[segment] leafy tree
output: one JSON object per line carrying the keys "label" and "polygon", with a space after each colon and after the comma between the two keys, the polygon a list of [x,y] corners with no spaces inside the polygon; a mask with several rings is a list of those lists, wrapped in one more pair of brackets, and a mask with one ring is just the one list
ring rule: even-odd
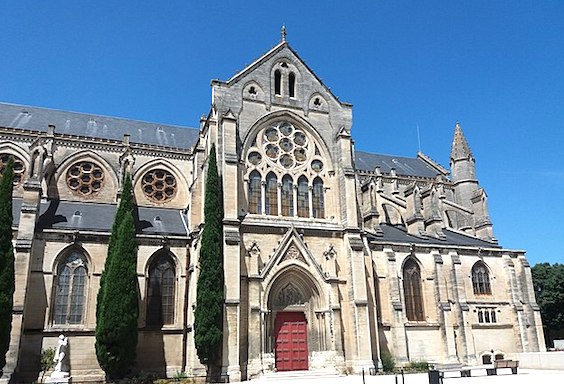
{"label": "leafy tree", "polygon": [[545,335],[547,343],[552,344],[553,335],[555,331],[564,330],[564,264],[557,263],[553,265],[546,263],[541,263],[535,265],[532,269],[533,283],[537,302],[540,307],[541,315],[545,329]]}
{"label": "leafy tree", "polygon": [[135,226],[133,216],[133,205],[130,175],[126,175],[121,201],[117,211],[109,244],[109,250],[101,280],[101,287],[98,295],[96,335],[96,353],[99,364],[109,379],[120,379],[127,375],[136,358],[136,350],[138,338],[137,327],[139,310],[138,305],[138,294],[136,266],[137,262],[137,251]]}
{"label": "leafy tree", "polygon": [[0,373],[6,364],[6,354],[9,348],[12,319],[13,295],[15,287],[14,262],[14,257],[12,243],[12,202],[13,180],[13,158],[10,157],[2,173],[0,180]]}
{"label": "leafy tree", "polygon": [[195,336],[195,344],[200,362],[209,368],[218,363],[221,355],[222,341],[223,304],[224,300],[224,281],[222,239],[222,195],[217,167],[215,146],[212,146],[209,156],[206,184],[204,211],[205,221],[202,233],[199,260],[199,275],[197,285],[197,296],[194,326]]}

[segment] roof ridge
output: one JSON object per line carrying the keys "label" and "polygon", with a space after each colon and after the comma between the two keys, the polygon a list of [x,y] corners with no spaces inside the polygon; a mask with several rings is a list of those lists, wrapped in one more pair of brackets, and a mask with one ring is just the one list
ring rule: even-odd
{"label": "roof ridge", "polygon": [[117,120],[124,121],[128,121],[141,123],[148,124],[153,124],[156,126],[164,126],[188,129],[199,129],[195,127],[173,124],[165,123],[161,123],[154,121],[150,121],[133,118],[121,117],[96,113],[73,111],[66,110],[57,108],[38,106],[29,105],[12,103],[0,101],[0,106],[3,105],[14,107],[29,108],[46,111],[59,112],[65,114],[71,114],[78,115],[104,118]]}

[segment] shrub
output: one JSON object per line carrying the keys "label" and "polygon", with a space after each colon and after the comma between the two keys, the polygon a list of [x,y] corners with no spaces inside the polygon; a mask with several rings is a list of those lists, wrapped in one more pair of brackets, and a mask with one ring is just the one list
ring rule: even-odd
{"label": "shrub", "polygon": [[393,357],[389,351],[385,351],[381,352],[381,359],[384,373],[385,372],[393,372],[395,368],[395,361]]}
{"label": "shrub", "polygon": [[43,382],[43,379],[46,372],[52,369],[55,365],[54,357],[55,355],[55,349],[53,348],[49,348],[47,349],[43,349],[41,352],[40,360],[41,374],[41,382]]}
{"label": "shrub", "polygon": [[427,372],[429,368],[429,366],[428,362],[424,361],[414,361],[406,365],[406,370],[412,372]]}

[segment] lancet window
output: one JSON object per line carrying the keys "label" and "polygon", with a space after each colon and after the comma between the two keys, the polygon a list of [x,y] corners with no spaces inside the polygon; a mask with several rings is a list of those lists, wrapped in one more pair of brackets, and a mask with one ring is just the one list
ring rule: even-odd
{"label": "lancet window", "polygon": [[74,251],[62,259],[57,268],[57,274],[55,282],[53,325],[77,325],[83,323],[84,311],[88,277],[87,272],[87,263],[83,254],[77,251]]}
{"label": "lancet window", "polygon": [[491,290],[490,279],[488,269],[486,265],[480,261],[473,265],[472,272],[472,276],[473,290],[474,294],[483,295],[491,295]]}
{"label": "lancet window", "polygon": [[324,180],[326,176],[327,160],[321,156],[318,145],[306,132],[287,121],[279,121],[266,127],[250,139],[251,145],[247,153],[247,200],[249,213],[276,216],[322,219],[326,217],[325,194],[327,189]]}
{"label": "lancet window", "polygon": [[406,261],[403,270],[403,283],[406,313],[407,319],[411,321],[423,321],[424,319],[422,290],[421,283],[421,274],[419,266],[412,258]]}
{"label": "lancet window", "polygon": [[148,326],[160,326],[174,323],[175,271],[174,264],[171,258],[168,254],[164,253],[154,259],[149,268],[148,300],[146,321]]}

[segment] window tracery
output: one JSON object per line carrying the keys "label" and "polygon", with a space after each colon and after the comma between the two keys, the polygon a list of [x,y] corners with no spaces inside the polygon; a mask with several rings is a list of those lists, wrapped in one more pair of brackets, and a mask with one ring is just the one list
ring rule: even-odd
{"label": "window tracery", "polygon": [[162,169],[156,169],[146,172],[142,179],[142,188],[145,195],[148,199],[154,202],[159,203],[167,202],[173,199],[177,191],[177,185],[175,177],[169,171]]}
{"label": "window tracery", "polygon": [[292,169],[303,165],[308,160],[309,148],[308,138],[305,133],[288,122],[282,121],[266,129],[262,138],[263,145],[263,149],[266,154],[267,158],[273,165],[281,167],[285,169]]}
{"label": "window tracery", "polygon": [[83,323],[84,308],[87,278],[87,264],[82,254],[78,252],[73,252],[62,261],[57,268],[57,274],[55,286],[55,299],[53,318],[53,324],[58,325],[63,325],[67,324],[74,325]]}
{"label": "window tracery", "polygon": [[407,319],[411,321],[423,321],[424,319],[422,290],[421,283],[421,274],[419,266],[411,257],[404,265],[403,274],[403,284]]}
{"label": "window tracery", "polygon": [[23,181],[25,173],[25,165],[23,161],[18,157],[8,153],[2,153],[0,156],[0,175],[3,174],[6,166],[10,157],[13,157],[14,160],[13,165],[13,185],[16,186],[20,184]]}
{"label": "window tracery", "polygon": [[277,120],[260,131],[249,139],[251,143],[246,155],[248,175],[247,195],[248,201],[248,212],[254,214],[277,215],[289,217],[316,218],[325,218],[325,192],[324,177],[326,177],[326,160],[322,157],[317,144],[304,130],[285,120]]}
{"label": "window tracery", "polygon": [[490,279],[488,270],[485,264],[479,261],[473,266],[472,271],[472,276],[473,290],[474,294],[483,295],[491,295],[491,290]]}
{"label": "window tracery", "polygon": [[174,323],[174,311],[175,271],[174,264],[170,256],[165,253],[156,258],[151,264],[149,268],[148,300],[146,320],[148,326],[160,326]]}
{"label": "window tracery", "polygon": [[84,196],[89,196],[94,195],[101,191],[104,185],[104,172],[102,168],[93,162],[87,161],[80,161],[74,164],[67,170],[66,180],[68,187],[76,194]]}

